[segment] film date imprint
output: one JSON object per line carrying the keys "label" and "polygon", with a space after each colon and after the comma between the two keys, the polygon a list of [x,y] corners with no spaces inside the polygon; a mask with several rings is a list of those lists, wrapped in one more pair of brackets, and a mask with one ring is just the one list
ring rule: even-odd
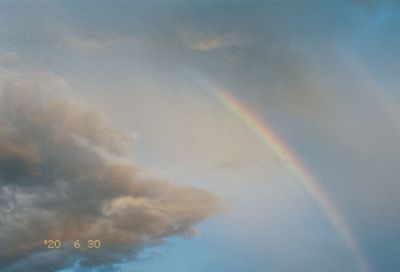
{"label": "film date imprint", "polygon": [[[72,246],[76,249],[84,248],[87,249],[97,249],[101,248],[101,241],[99,240],[74,240]],[[48,248],[49,249],[59,249],[63,247],[63,242],[60,240],[44,240],[43,242],[44,246]]]}

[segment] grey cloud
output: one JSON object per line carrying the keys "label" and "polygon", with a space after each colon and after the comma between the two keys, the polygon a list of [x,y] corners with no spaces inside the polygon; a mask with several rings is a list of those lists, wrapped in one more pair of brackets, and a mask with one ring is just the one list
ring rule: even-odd
{"label": "grey cloud", "polygon": [[[55,271],[78,263],[78,269],[89,270],[95,267],[102,267],[108,271],[119,262],[134,257],[136,252],[144,247],[161,243],[165,237],[191,233],[195,224],[217,212],[219,200],[212,194],[199,189],[174,185],[165,181],[145,177],[138,166],[112,158],[123,157],[123,151],[129,142],[129,137],[111,128],[95,110],[90,109],[62,92],[55,90],[65,88],[65,83],[53,76],[41,76],[27,78],[13,77],[3,80],[0,102],[0,249],[0,271]],[[75,251],[71,246],[71,240],[81,240],[96,239],[102,240],[103,249]],[[67,242],[65,248],[57,251],[46,251],[42,244],[44,239],[59,239]]]}

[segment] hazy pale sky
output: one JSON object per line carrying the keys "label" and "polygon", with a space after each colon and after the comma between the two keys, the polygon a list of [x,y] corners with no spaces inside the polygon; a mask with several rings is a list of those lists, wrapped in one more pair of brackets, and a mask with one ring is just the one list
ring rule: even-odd
{"label": "hazy pale sky", "polygon": [[[0,8],[0,206],[0,248],[7,247],[6,253],[0,253],[0,271],[144,271],[148,272],[175,271],[213,272],[318,271],[400,271],[400,229],[400,90],[400,5],[393,1],[1,1]],[[219,100],[214,92],[222,88],[265,126],[274,131],[324,190],[352,234],[368,267],[364,269],[324,209],[296,175],[280,152],[270,146],[242,119]],[[101,251],[80,253],[72,250],[46,251],[36,244],[35,239],[54,235],[68,241],[98,235],[105,245]]]}

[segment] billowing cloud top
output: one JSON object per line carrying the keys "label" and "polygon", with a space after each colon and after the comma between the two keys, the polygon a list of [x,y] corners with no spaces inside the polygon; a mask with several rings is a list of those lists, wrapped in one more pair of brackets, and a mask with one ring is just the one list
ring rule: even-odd
{"label": "billowing cloud top", "polygon": [[[109,270],[124,259],[134,257],[136,252],[145,246],[157,244],[167,236],[191,233],[194,225],[216,212],[219,201],[213,194],[198,189],[174,185],[161,180],[145,177],[138,166],[116,158],[122,154],[130,137],[109,127],[98,112],[88,109],[66,94],[55,90],[65,88],[65,83],[55,76],[39,75],[25,77],[9,75],[1,81],[0,116],[0,271],[55,271],[65,267],[75,266],[90,270],[94,267],[102,267]],[[75,250],[70,244],[77,239],[100,239],[104,245],[99,250]],[[46,239],[59,239],[67,242],[62,250],[45,250],[42,242]]]}

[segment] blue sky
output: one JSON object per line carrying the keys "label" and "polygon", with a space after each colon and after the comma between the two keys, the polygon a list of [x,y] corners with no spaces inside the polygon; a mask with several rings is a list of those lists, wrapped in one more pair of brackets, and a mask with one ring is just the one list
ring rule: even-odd
{"label": "blue sky", "polygon": [[[199,82],[203,80],[226,89],[254,113],[272,126],[317,178],[350,226],[372,271],[388,272],[399,271],[400,224],[398,195],[400,191],[400,94],[399,90],[400,58],[400,5],[389,1],[96,1],[4,1],[0,3],[0,80],[5,82],[14,75],[42,80],[49,90],[61,88],[79,102],[90,104],[103,114],[113,128],[133,136],[133,144],[124,150],[123,160],[130,161],[142,169],[146,175],[175,184],[203,189],[223,199],[224,210],[193,225],[199,232],[192,237],[178,232],[135,249],[136,256],[115,264],[120,271],[211,271],[215,272],[266,271],[357,271],[355,260],[321,209],[276,153],[267,148],[251,130],[218,102]],[[82,271],[77,267],[63,267],[48,271]],[[101,266],[85,270],[102,271]],[[17,271],[4,266],[5,271]],[[72,261],[80,257],[72,254]]]}

